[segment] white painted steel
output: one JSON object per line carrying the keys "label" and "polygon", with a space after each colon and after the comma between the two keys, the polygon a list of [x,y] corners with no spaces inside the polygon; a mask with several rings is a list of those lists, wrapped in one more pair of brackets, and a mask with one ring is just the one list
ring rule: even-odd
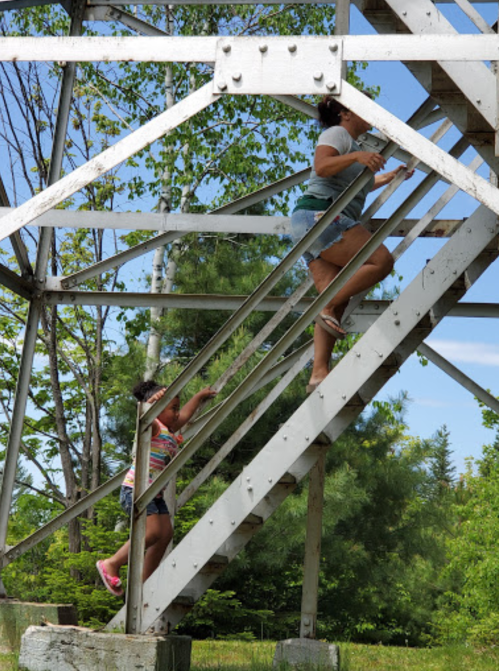
{"label": "white painted steel", "polygon": [[320,567],[320,557],[322,533],[323,503],[325,479],[326,453],[320,456],[315,465],[311,470],[309,476],[308,504],[307,515],[307,526],[305,544],[304,571],[302,590],[300,632],[300,638],[315,638],[316,634],[318,599],[318,591]]}
{"label": "white painted steel", "polygon": [[[438,214],[451,200],[459,191],[458,186],[452,185],[442,194],[438,200],[419,221],[397,246],[392,253],[396,261],[405,252],[415,239],[421,235],[434,220]],[[474,172],[483,164],[483,160],[477,155],[469,165],[469,169]]]}
{"label": "white painted steel", "polygon": [[329,38],[309,37],[296,37],[249,38],[226,38],[218,42],[214,76],[215,88],[219,93],[240,94],[325,94],[339,91],[341,87],[342,41]]}
{"label": "white painted steel", "polygon": [[144,566],[144,558],[147,514],[145,509],[138,515],[135,508],[136,502],[148,486],[149,480],[150,447],[152,432],[152,425],[145,428],[141,425],[141,417],[152,404],[138,402],[137,407],[136,434],[137,438],[137,448],[135,456],[135,465],[134,484],[132,497],[133,501],[131,520],[127,589],[126,594],[126,610],[125,633],[130,634],[138,634],[142,629],[143,597],[143,583],[142,579]]}
{"label": "white painted steel", "polygon": [[[401,171],[381,192],[369,206],[365,209],[360,218],[360,223],[365,225],[382,206],[405,181],[406,175]],[[451,120],[445,120],[429,138],[432,143],[438,143],[450,129],[452,126]],[[408,170],[415,170],[421,163],[418,159],[408,155],[408,160],[406,164]],[[424,166],[428,170],[432,170]],[[382,146],[384,146],[384,141]]]}
{"label": "white painted steel", "polygon": [[[330,72],[334,80],[338,76],[342,60],[391,61],[436,61],[445,53],[445,61],[459,69],[459,63],[496,60],[499,55],[498,34],[459,35],[447,21],[437,10],[430,0],[417,0],[403,18],[414,34],[385,35],[309,36],[222,37],[167,36],[161,31],[151,36],[117,37],[95,36],[77,37],[4,37],[0,42],[0,61],[29,61],[104,62],[125,61],[158,62],[216,62],[216,71],[232,73],[231,66],[245,70],[251,62],[269,76],[262,81],[262,90],[255,84],[254,93],[280,94],[282,86],[279,78],[302,80],[303,87],[293,86],[293,93],[302,94],[315,91],[317,85],[304,75],[309,69],[322,68]],[[432,20],[424,9],[426,1],[438,15]],[[232,54],[220,53],[221,44],[231,44]],[[403,0],[387,0],[397,13]],[[267,51],[260,51],[263,44],[267,44]],[[276,90],[272,89],[271,82],[275,82]],[[293,44],[297,48],[288,53]],[[423,12],[417,8],[421,2]],[[484,64],[484,71],[491,73]],[[331,45],[336,51],[328,51]]]}
{"label": "white painted steel", "polygon": [[167,36],[167,33],[144,21],[139,19],[135,16],[114,6],[89,6],[86,11],[85,18],[88,21],[119,21],[128,27],[144,35],[155,36]]}
{"label": "white painted steel", "polygon": [[[440,56],[445,55],[445,60],[438,60],[439,64],[479,113],[495,128],[497,114],[495,100],[495,77],[484,63],[467,62],[467,54],[463,53],[464,62],[458,63],[453,63],[447,60],[447,49],[441,48]],[[404,0],[384,0],[387,4],[414,35],[421,35],[434,36],[435,44],[443,44],[442,40],[445,35],[452,36],[457,40],[461,37],[452,25],[438,9],[431,0],[419,0],[415,2]],[[482,37],[495,39],[494,36],[481,36]],[[361,0],[355,0],[356,4],[361,4]],[[492,55],[489,60],[496,60]]]}
{"label": "white painted steel", "polygon": [[[192,232],[204,233],[209,232],[266,235],[289,235],[290,216],[271,216],[208,214],[167,214],[148,213],[84,212],[52,210],[35,221],[42,226],[48,228],[89,228],[123,230],[171,231],[177,235]],[[405,219],[398,230],[392,234],[396,236],[402,235],[417,222],[413,219]],[[434,222],[434,229],[446,228],[457,220],[449,219],[441,219]],[[153,238],[140,247],[146,251],[155,249],[156,239]],[[380,219],[371,219],[375,226],[380,226]],[[0,208],[0,215],[7,211],[15,211],[8,208]]]}
{"label": "white painted steel", "polygon": [[402,145],[412,154],[424,162],[430,167],[486,206],[499,214],[499,191],[483,178],[475,174],[468,168],[402,122],[352,86],[344,82],[341,93],[338,97],[339,101],[378,128],[394,141]]}
{"label": "white painted steel", "polygon": [[[131,248],[92,265],[86,269],[65,277],[60,280],[60,288],[67,289],[82,283],[91,278],[117,267],[150,251],[175,241],[190,231],[183,233],[174,232],[165,234],[161,234],[143,243],[140,243]],[[50,284],[55,278],[47,278],[47,288],[52,289]]]}
{"label": "white painted steel", "polygon": [[0,241],[10,235],[52,208],[77,191],[182,123],[198,112],[213,103],[216,99],[212,92],[212,83],[210,82],[128,136],[92,159],[34,197],[0,220]]}
{"label": "white painted steel", "polygon": [[471,393],[496,413],[499,414],[499,400],[479,385],[471,378],[465,374],[428,345],[426,343],[422,343],[417,350],[424,356]]}
{"label": "white painted steel", "polygon": [[483,17],[473,6],[469,0],[454,0],[455,2],[466,15],[479,29],[482,33],[489,34],[496,34],[492,27],[487,23]]}
{"label": "white painted steel", "polygon": [[[274,217],[266,216],[225,214],[221,211],[225,208],[220,208],[221,213],[208,214],[188,213],[122,212],[51,210],[38,218],[32,223],[37,226],[51,228],[87,228],[129,230],[148,230],[168,233],[176,231],[185,233],[192,232],[220,232],[266,234],[289,234],[289,217]],[[12,208],[0,208],[0,222],[8,215],[16,211]],[[308,168],[306,174],[301,181],[305,181],[309,174]],[[147,243],[152,244],[152,239]]]}

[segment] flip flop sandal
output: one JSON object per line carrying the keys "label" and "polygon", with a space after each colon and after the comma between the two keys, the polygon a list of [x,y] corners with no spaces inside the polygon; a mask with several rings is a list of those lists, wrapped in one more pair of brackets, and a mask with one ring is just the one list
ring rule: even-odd
{"label": "flip flop sandal", "polygon": [[122,584],[120,578],[116,576],[110,576],[105,568],[103,560],[96,561],[96,567],[102,580],[104,585],[109,592],[115,596],[120,597],[125,593],[121,587]]}
{"label": "flip flop sandal", "polygon": [[342,328],[339,321],[333,317],[329,315],[325,315],[321,313],[316,317],[315,321],[325,330],[336,338],[340,340],[345,338],[347,334]]}

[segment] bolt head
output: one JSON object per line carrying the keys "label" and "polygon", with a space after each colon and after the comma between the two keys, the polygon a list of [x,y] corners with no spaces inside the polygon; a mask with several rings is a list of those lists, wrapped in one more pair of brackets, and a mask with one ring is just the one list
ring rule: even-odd
{"label": "bolt head", "polygon": [[231,45],[229,44],[225,44],[222,48],[223,52],[225,53],[229,53],[231,50]]}
{"label": "bolt head", "polygon": [[297,45],[293,43],[289,45],[288,44],[288,48],[289,52],[293,53],[297,51]]}
{"label": "bolt head", "polygon": [[329,46],[330,51],[334,53],[338,51],[338,44],[334,43],[330,45]]}
{"label": "bolt head", "polygon": [[262,53],[263,53],[267,52],[268,48],[269,47],[265,44],[261,44],[259,47],[259,51]]}
{"label": "bolt head", "polygon": [[331,81],[332,82],[327,82],[326,87],[329,91],[334,91],[336,88],[336,83]]}
{"label": "bolt head", "polygon": [[232,79],[237,82],[238,82],[242,79],[242,75],[241,72],[234,72],[232,75]]}
{"label": "bolt head", "polygon": [[323,78],[323,73],[320,71],[315,71],[313,75],[314,80],[317,81],[321,81]]}
{"label": "bolt head", "polygon": [[227,89],[227,85],[225,81],[224,80],[220,80],[217,82],[217,86],[219,90],[223,91]]}

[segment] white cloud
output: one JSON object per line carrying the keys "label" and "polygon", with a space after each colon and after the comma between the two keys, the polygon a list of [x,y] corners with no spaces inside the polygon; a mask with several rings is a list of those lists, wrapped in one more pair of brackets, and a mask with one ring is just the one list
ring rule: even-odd
{"label": "white cloud", "polygon": [[447,359],[453,362],[468,363],[488,366],[499,367],[499,344],[493,344],[481,342],[443,340],[431,339],[427,343],[440,354]]}

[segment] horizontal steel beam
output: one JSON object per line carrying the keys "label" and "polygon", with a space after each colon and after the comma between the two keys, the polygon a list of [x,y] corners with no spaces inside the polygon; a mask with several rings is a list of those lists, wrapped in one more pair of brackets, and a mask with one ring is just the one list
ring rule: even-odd
{"label": "horizontal steel beam", "polygon": [[[49,305],[107,305],[123,307],[150,307],[174,309],[215,310],[233,311],[238,309],[249,297],[244,295],[200,294],[162,294],[118,292],[54,291],[46,291],[43,295],[44,301]],[[469,317],[499,317],[499,304],[487,303],[467,303],[456,306],[450,316]],[[259,304],[257,310],[265,312],[277,312],[289,297],[267,296]],[[364,301],[352,314],[380,314],[386,307],[388,301]],[[297,302],[295,312],[304,312],[314,301],[314,297],[306,297]]]}
{"label": "horizontal steel beam", "polygon": [[[192,213],[185,214],[169,213],[84,211],[52,210],[38,218],[34,224],[41,227],[52,228],[84,228],[157,231],[167,233],[176,231],[180,233],[198,232],[246,234],[289,235],[289,217],[245,215],[233,215],[221,213],[206,214]],[[464,219],[436,219],[425,234],[430,237],[448,237]],[[415,225],[417,219],[405,219],[392,235],[402,236]],[[371,226],[376,229],[380,226],[383,220],[374,218]],[[0,217],[15,210],[9,208],[0,208]],[[230,203],[231,209],[236,207],[234,203]],[[225,211],[223,206],[219,212]]]}
{"label": "horizontal steel beam", "polygon": [[[254,56],[254,63],[276,60],[272,67],[279,68],[283,63],[280,47],[288,48],[293,43],[293,57],[298,59],[301,49],[321,57],[324,47],[343,61],[436,61],[445,56],[445,60],[462,62],[498,60],[499,56],[499,38],[498,34],[455,35],[444,34],[440,35],[352,35],[340,37],[321,36],[209,37],[154,37],[154,49],[149,36],[125,37],[7,37],[2,39],[0,45],[0,61],[89,61],[198,62],[215,62],[219,53],[219,44],[239,50],[239,55]],[[279,77],[296,81],[296,70],[285,67],[280,68]],[[237,65],[232,55],[231,67]],[[264,42],[266,46],[265,52],[260,51]]]}

